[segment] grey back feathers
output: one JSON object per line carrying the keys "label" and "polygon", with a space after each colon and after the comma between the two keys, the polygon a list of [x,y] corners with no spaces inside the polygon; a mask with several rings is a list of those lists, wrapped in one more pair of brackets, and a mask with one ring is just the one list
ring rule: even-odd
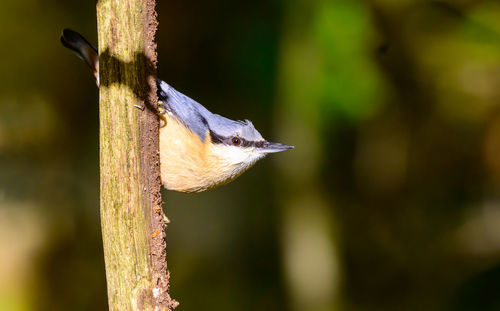
{"label": "grey back feathers", "polygon": [[197,134],[203,142],[208,130],[211,135],[214,142],[223,143],[230,141],[232,137],[237,137],[247,142],[261,142],[265,141],[261,135],[249,120],[241,121],[235,121],[216,114],[212,113],[203,106],[190,98],[179,92],[163,81],[158,79],[157,82],[159,100],[163,102],[164,109],[175,117],[193,132]]}

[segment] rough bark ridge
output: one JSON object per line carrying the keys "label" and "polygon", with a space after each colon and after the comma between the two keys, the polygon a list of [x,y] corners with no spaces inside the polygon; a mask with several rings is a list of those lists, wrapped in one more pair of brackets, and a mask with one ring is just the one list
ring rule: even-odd
{"label": "rough bark ridge", "polygon": [[97,7],[100,65],[100,149],[101,183],[101,219],[110,310],[172,310],[179,304],[170,298],[168,291],[169,279],[166,262],[165,219],[162,209],[158,135],[159,124],[156,112],[157,104],[155,77],[156,73],[156,44],[154,39],[157,26],[155,7],[155,0],[98,0]]}

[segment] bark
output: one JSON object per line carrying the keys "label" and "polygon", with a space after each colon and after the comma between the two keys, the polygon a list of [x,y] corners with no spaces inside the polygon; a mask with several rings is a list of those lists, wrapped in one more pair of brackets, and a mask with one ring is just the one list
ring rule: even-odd
{"label": "bark", "polygon": [[109,310],[172,310],[177,304],[168,294],[169,276],[167,271],[165,233],[165,218],[162,209],[158,135],[159,124],[156,112],[157,103],[155,78],[156,74],[156,44],[154,40],[157,24],[154,0],[98,0],[97,7],[100,65],[100,185],[101,220],[108,291]]}

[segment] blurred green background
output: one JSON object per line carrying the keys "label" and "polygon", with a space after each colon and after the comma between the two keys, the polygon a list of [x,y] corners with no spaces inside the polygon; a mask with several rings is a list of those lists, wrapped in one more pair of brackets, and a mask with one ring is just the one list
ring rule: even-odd
{"label": "blurred green background", "polygon": [[[500,310],[500,5],[499,1],[348,0],[159,1],[159,77],[212,110],[234,119],[250,119],[267,139],[295,145],[295,150],[267,157],[233,183],[205,193],[187,195],[165,191],[166,212],[171,221],[167,231],[168,263],[171,274],[171,295],[181,302],[180,310]],[[0,311],[43,310],[107,310],[106,288],[99,219],[98,91],[86,65],[59,44],[59,33],[69,26],[96,42],[95,2],[89,1],[3,1],[1,5],[0,94]]]}

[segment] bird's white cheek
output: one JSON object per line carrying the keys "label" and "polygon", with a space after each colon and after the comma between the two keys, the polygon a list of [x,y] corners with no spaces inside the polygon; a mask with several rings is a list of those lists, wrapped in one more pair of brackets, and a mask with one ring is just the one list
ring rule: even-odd
{"label": "bird's white cheek", "polygon": [[236,165],[242,162],[245,162],[245,160],[248,156],[241,150],[241,148],[234,146],[229,146],[218,144],[220,145],[215,145],[213,149],[213,154],[228,165]]}
{"label": "bird's white cheek", "polygon": [[257,161],[265,156],[265,155],[254,150],[249,148],[242,148],[234,146],[218,145],[213,150],[214,154],[225,166],[230,167],[234,170],[239,171],[243,171],[250,167]]}

